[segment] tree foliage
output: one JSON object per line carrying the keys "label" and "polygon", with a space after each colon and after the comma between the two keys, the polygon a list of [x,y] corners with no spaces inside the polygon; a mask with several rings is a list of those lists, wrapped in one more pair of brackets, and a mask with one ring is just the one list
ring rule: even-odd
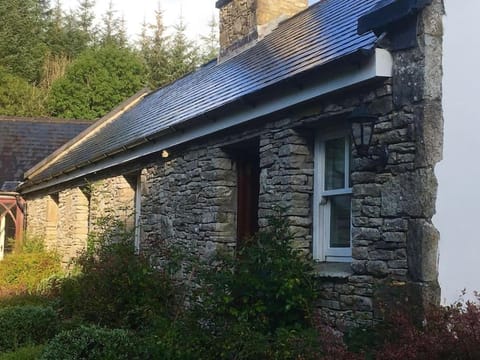
{"label": "tree foliage", "polygon": [[14,75],[22,77],[27,81],[35,83],[38,79],[44,54],[46,50],[46,46],[42,38],[42,13],[39,7],[34,0],[0,0],[0,66],[2,66]]}
{"label": "tree foliage", "polygon": [[218,56],[219,50],[218,27],[218,23],[213,15],[208,24],[209,31],[206,36],[201,36],[202,46],[202,52],[201,56],[203,62],[207,62],[213,60]]}
{"label": "tree foliage", "polygon": [[194,70],[204,61],[215,56],[215,23],[211,22],[211,33],[202,39],[202,48],[186,37],[186,26],[182,17],[173,29],[167,29],[164,24],[160,4],[153,24],[144,23],[139,42],[133,44],[127,37],[125,18],[114,8],[112,0],[105,13],[96,18],[93,10],[97,0],[78,0],[76,9],[68,12],[63,9],[61,0],[0,0],[0,78],[2,82],[0,93],[0,115],[33,116],[56,116],[95,119],[102,116],[146,84],[153,88],[165,85]]}
{"label": "tree foliage", "polygon": [[45,96],[42,90],[31,85],[25,80],[18,76],[10,74],[6,69],[0,66],[0,114],[12,116],[41,116],[46,115],[46,111],[43,107],[43,104]]}
{"label": "tree foliage", "polygon": [[52,115],[67,118],[76,118],[95,119],[101,117],[125,99],[131,96],[143,87],[145,80],[145,70],[140,58],[130,50],[112,45],[89,50],[78,57],[67,70],[64,77],[56,81],[52,86],[49,102],[49,110]]}
{"label": "tree foliage", "polygon": [[143,24],[139,45],[140,49],[140,53],[144,60],[149,74],[149,82],[152,87],[158,87],[168,84],[194,70],[205,60],[210,57],[213,50],[205,47],[205,50],[200,47],[186,36],[187,27],[182,16],[178,19],[177,23],[173,28],[173,34],[168,35],[163,20],[163,14],[160,5],[155,14],[155,20],[154,24]]}

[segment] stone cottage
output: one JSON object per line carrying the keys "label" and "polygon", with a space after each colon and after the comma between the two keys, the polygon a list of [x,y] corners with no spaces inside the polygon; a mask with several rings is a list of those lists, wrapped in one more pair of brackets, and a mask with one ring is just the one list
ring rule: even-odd
{"label": "stone cottage", "polygon": [[23,178],[24,172],[49,155],[65,143],[87,128],[92,123],[86,121],[59,119],[0,116],[0,259],[3,258],[3,253],[11,250],[11,244],[5,241],[11,237],[21,241],[23,229],[23,219],[24,201],[16,192],[16,188]]}
{"label": "stone cottage", "polygon": [[264,226],[275,205],[284,206],[295,233],[295,245],[311,254],[321,286],[319,308],[326,319],[339,327],[356,322],[371,321],[392,287],[417,303],[438,302],[437,259],[438,234],[432,223],[437,185],[433,170],[442,153],[441,65],[443,4],[441,0],[323,0],[309,7],[306,0],[219,0],[221,53],[218,60],[153,93],[140,93],[94,124],[83,137],[74,140],[28,171],[20,189],[28,205],[27,231],[45,236],[49,245],[59,249],[66,260],[85,244],[87,234],[97,219],[108,211],[136,225],[136,247],[154,249],[159,241],[171,241],[202,257],[220,247],[236,248],[244,238]]}

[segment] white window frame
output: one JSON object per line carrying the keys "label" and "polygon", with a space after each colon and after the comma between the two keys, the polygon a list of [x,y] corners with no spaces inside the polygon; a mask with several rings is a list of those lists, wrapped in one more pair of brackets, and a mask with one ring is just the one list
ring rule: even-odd
{"label": "white window frame", "polygon": [[[350,186],[350,164],[351,150],[350,135],[345,129],[326,133],[318,131],[315,138],[315,164],[314,187],[314,200],[313,215],[314,219],[313,254],[313,258],[318,261],[337,262],[351,262],[352,256],[352,247],[346,248],[330,248],[330,226],[331,206],[330,197],[338,195],[352,195],[352,189]],[[325,190],[325,145],[326,141],[343,137],[345,141],[345,187],[340,189],[330,190]],[[351,233],[351,223],[350,225],[350,235]]]}

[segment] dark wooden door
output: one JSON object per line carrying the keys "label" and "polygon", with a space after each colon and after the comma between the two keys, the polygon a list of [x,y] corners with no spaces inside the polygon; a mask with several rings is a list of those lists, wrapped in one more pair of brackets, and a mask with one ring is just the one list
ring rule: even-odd
{"label": "dark wooden door", "polygon": [[237,179],[238,183],[237,190],[237,241],[240,246],[244,243],[245,239],[249,238],[257,232],[258,228],[258,212],[259,190],[260,172],[258,151],[254,152],[250,152],[245,154],[237,160]]}

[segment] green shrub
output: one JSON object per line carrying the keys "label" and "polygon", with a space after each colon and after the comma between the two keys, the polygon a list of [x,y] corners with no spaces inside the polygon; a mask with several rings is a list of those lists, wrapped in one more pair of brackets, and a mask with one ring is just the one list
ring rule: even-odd
{"label": "green shrub", "polygon": [[38,294],[28,294],[24,293],[26,294],[21,294],[13,296],[6,296],[0,297],[0,308],[14,307],[23,306],[36,306],[47,307],[52,306],[55,300]]}
{"label": "green shrub", "polygon": [[28,346],[20,348],[13,352],[3,353],[5,354],[0,354],[0,360],[35,360],[39,358],[40,357],[44,347],[43,345],[38,345],[36,346]]}
{"label": "green shrub", "polygon": [[204,313],[213,314],[222,319],[229,319],[236,322],[241,321],[247,321],[262,331],[275,332],[278,327],[294,327],[298,325],[308,325],[315,296],[311,275],[312,269],[310,264],[300,251],[292,247],[293,235],[289,228],[289,222],[280,216],[270,218],[269,227],[261,232],[234,257],[227,255],[216,259],[211,263],[212,267],[205,273],[198,298],[203,299],[200,303],[200,310]]}
{"label": "green shrub", "polygon": [[[192,307],[189,318],[179,323],[178,334],[189,333],[188,339],[174,350],[188,355],[193,353],[197,359],[273,359],[308,358],[307,353],[318,354],[320,350],[318,334],[314,329],[311,322],[312,307],[315,296],[311,275],[313,270],[302,252],[292,247],[293,235],[290,230],[288,221],[280,215],[271,218],[268,228],[260,232],[235,256],[228,254],[220,254],[211,260],[200,273],[197,291],[193,292]],[[163,338],[164,343],[169,340]]]}
{"label": "green shrub", "polygon": [[56,312],[51,307],[31,306],[18,306],[0,309],[0,352],[17,349],[22,346],[27,345],[43,344],[47,340],[53,337],[58,330],[59,326],[58,318]]}
{"label": "green shrub", "polygon": [[7,255],[0,264],[0,291],[2,295],[26,293],[35,293],[39,284],[43,279],[47,278],[53,274],[61,272],[61,266],[57,255],[53,253],[42,252],[40,253],[24,253]]}
{"label": "green shrub", "polygon": [[13,239],[9,239],[13,244],[13,252],[18,254],[19,253],[37,253],[44,252],[45,250],[44,242],[43,238],[39,236],[35,236],[26,234],[21,242],[17,242]]}
{"label": "green shrub", "polygon": [[89,327],[84,326],[73,330],[65,331],[60,333],[47,344],[40,359],[45,360],[73,360],[77,359],[88,360],[106,360],[139,359],[143,358],[139,345],[135,340],[135,336],[127,331],[119,329],[105,329],[91,326]]}
{"label": "green shrub", "polygon": [[51,276],[62,272],[60,260],[57,254],[53,252],[45,251],[42,239],[35,237],[25,237],[21,246],[17,245],[14,252],[5,256],[5,257],[0,263],[0,293],[2,296],[9,295],[14,295],[24,293],[36,293],[38,285],[42,280]]}
{"label": "green shrub", "polygon": [[145,256],[136,253],[131,237],[125,236],[121,227],[115,222],[115,227],[111,232],[99,235],[86,251],[82,253],[76,261],[80,274],[64,279],[60,284],[59,300],[62,312],[66,317],[77,317],[93,323],[115,328],[125,328],[136,329],[147,326],[158,316],[168,316],[170,309],[174,303],[175,290],[169,273],[153,267]]}

